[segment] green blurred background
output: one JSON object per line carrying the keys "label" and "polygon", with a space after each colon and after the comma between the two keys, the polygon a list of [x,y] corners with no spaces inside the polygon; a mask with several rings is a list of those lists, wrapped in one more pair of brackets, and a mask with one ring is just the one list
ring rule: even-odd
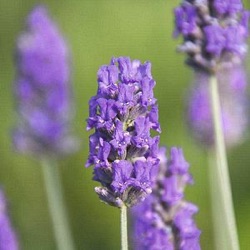
{"label": "green blurred background", "polygon": [[[55,0],[39,2],[32,0],[0,0],[0,99],[1,103],[0,116],[0,183],[4,188],[8,196],[12,221],[18,233],[22,248],[26,250],[51,249],[56,249],[53,238],[44,188],[42,172],[39,163],[34,159],[17,154],[12,149],[10,134],[15,124],[15,117],[12,90],[15,73],[13,58],[16,38],[23,28],[26,16],[36,3],[45,3],[54,19],[67,39],[72,52],[72,78],[76,107],[76,116],[73,124],[76,135],[80,138],[82,143],[81,148],[78,152],[60,161],[62,178],[69,215],[75,241],[78,249],[97,250],[111,250],[120,248],[119,223],[119,210],[101,203],[93,190],[95,184],[91,179],[93,170],[84,167],[88,151],[88,134],[85,130],[85,121],[88,115],[88,100],[97,90],[96,73],[100,65],[109,63],[111,57],[123,55],[143,61],[148,60],[152,62],[153,75],[157,83],[155,90],[155,94],[159,101],[161,126],[162,128],[161,143],[170,146],[177,145],[184,148],[185,155],[191,166],[191,171],[195,179],[195,185],[187,189],[187,198],[200,206],[200,211],[196,218],[199,227],[202,231],[201,242],[203,250],[213,250],[212,228],[208,182],[207,157],[205,152],[191,138],[185,122],[185,94],[191,82],[193,72],[183,64],[184,56],[176,54],[175,47],[181,40],[172,40],[173,24],[172,11],[179,1],[169,0]],[[236,214],[241,246],[243,250],[250,249],[250,141],[246,140],[243,144],[229,151],[229,160]]]}

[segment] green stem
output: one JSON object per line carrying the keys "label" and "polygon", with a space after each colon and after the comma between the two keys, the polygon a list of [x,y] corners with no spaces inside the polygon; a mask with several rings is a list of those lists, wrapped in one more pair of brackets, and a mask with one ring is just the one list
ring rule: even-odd
{"label": "green stem", "polygon": [[223,212],[218,201],[220,200],[220,195],[218,192],[218,181],[216,167],[214,166],[217,166],[215,154],[215,150],[211,149],[208,153],[208,160],[209,174],[211,203],[212,215],[213,227],[213,231],[214,245],[213,249],[218,250],[228,249],[227,248],[227,243],[225,237],[223,218]]}
{"label": "green stem", "polygon": [[121,208],[121,249],[124,250],[128,250],[128,246],[127,229],[127,208],[124,204]]}
{"label": "green stem", "polygon": [[55,160],[49,159],[43,159],[41,161],[44,177],[45,186],[47,195],[48,203],[50,214],[52,220],[54,233],[58,250],[74,250],[73,242],[69,228],[67,217],[63,200],[62,190],[59,173],[57,163]]}
{"label": "green stem", "polygon": [[239,247],[237,231],[234,212],[232,196],[228,166],[225,145],[221,113],[219,94],[218,89],[218,85],[217,81],[216,76],[212,75],[210,79],[210,88],[211,104],[213,120],[214,131],[215,137],[215,151],[217,166],[214,166],[214,173],[217,177],[216,179],[218,184],[217,188],[218,188],[217,198],[218,205],[219,203],[223,223],[224,225],[224,231],[225,235],[228,245],[225,250],[239,250]]}

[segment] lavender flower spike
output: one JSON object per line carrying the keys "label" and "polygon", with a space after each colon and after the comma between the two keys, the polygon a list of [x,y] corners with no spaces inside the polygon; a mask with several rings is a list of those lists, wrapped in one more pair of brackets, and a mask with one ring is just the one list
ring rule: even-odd
{"label": "lavender flower spike", "polygon": [[199,210],[196,206],[189,202],[185,201],[184,196],[184,190],[186,185],[192,183],[192,178],[188,171],[190,165],[185,161],[181,148],[172,148],[170,154],[170,159],[166,160],[166,149],[163,147],[159,149],[160,166],[155,186],[151,195],[143,202],[133,208],[134,228],[134,241],[136,250],[200,250],[199,238],[200,236],[200,231],[197,227],[192,216]]}
{"label": "lavender flower spike", "polygon": [[63,202],[62,189],[59,174],[57,167],[57,159],[60,155],[72,152],[77,147],[76,140],[71,136],[70,125],[72,116],[71,101],[69,54],[67,46],[56,25],[51,19],[45,7],[41,6],[36,6],[28,16],[26,22],[27,28],[20,36],[17,42],[16,58],[17,66],[17,76],[15,82],[15,92],[17,103],[17,110],[19,117],[19,122],[14,132],[13,141],[14,146],[19,152],[36,156],[40,160],[42,167],[49,206],[51,218],[58,250],[73,250],[74,248]]}
{"label": "lavender flower spike", "polygon": [[183,44],[179,46],[179,50],[186,53],[188,57],[187,63],[195,68],[204,69],[212,73],[216,72],[219,67],[231,67],[236,64],[240,64],[247,51],[247,39],[249,36],[249,12],[243,9],[242,1],[238,0],[233,1],[227,0],[216,0],[212,1],[202,0],[197,1],[191,0],[183,0],[181,6],[175,9],[175,24],[176,22],[175,36],[182,35],[184,40]]}
{"label": "lavender flower spike", "polygon": [[8,217],[6,203],[5,197],[3,192],[0,188],[0,250],[17,250],[19,249],[18,242],[16,236],[16,235],[10,223],[10,221]]}
{"label": "lavender flower spike", "polygon": [[49,16],[45,7],[41,6],[37,6],[30,14],[27,19],[27,30],[21,34],[17,42],[16,58],[17,64],[17,76],[15,82],[15,92],[19,117],[19,122],[13,136],[14,146],[19,152],[40,155],[57,154],[69,152],[75,147],[75,140],[70,136],[71,106],[71,100],[70,80],[69,53],[66,45],[56,26]]}
{"label": "lavender flower spike", "polygon": [[102,187],[96,187],[95,191],[104,202],[117,207],[132,206],[141,201],[152,191],[152,177],[154,172],[158,165],[157,153],[159,137],[150,137],[150,129],[160,132],[160,127],[158,121],[158,108],[156,99],[154,98],[153,91],[155,84],[151,74],[151,64],[147,62],[143,64],[138,60],[131,60],[127,57],[112,58],[111,64],[102,66],[98,72],[98,90],[96,96],[92,97],[89,103],[90,115],[87,121],[87,129],[95,129],[95,132],[90,136],[89,140],[90,152],[86,166],[94,165],[94,175],[93,179],[101,183]]}
{"label": "lavender flower spike", "polygon": [[[246,137],[246,133],[249,120],[247,108],[248,107],[247,85],[247,81],[245,72],[241,65],[237,65],[229,71],[221,70],[217,72],[217,77],[219,85],[219,91],[221,99],[222,117],[222,122],[225,141],[227,147],[230,148],[242,142]],[[188,123],[194,137],[199,142],[206,147],[210,147],[214,146],[214,134],[212,120],[212,114],[210,106],[209,89],[209,75],[205,72],[195,72],[195,82],[191,89],[187,104],[188,108],[187,117]]]}

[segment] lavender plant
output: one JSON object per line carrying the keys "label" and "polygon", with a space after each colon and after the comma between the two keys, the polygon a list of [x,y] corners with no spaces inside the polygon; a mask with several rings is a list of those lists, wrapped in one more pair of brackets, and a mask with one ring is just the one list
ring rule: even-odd
{"label": "lavender plant", "polygon": [[160,132],[160,127],[158,121],[158,110],[157,101],[154,97],[153,90],[155,83],[151,74],[151,64],[147,62],[143,64],[138,60],[131,60],[127,57],[121,57],[117,58],[112,58],[110,64],[102,66],[98,72],[98,89],[96,95],[89,100],[89,117],[87,121],[87,130],[94,129],[94,133],[89,138],[89,144],[90,152],[86,166],[94,165],[94,174],[93,179],[99,182],[103,186],[94,188],[101,200],[110,205],[121,208],[122,249],[128,249],[127,242],[126,208],[134,205],[144,200],[146,196],[152,192],[152,177],[157,167],[159,161],[157,157],[159,136],[151,137],[150,132],[151,129]]}
{"label": "lavender plant", "polygon": [[18,37],[16,56],[17,76],[15,82],[15,94],[17,102],[18,124],[14,132],[13,139],[14,146],[19,152],[32,155],[36,157],[42,162],[46,188],[51,216],[58,248],[68,250],[73,249],[73,245],[68,225],[62,194],[58,170],[56,160],[60,155],[71,152],[75,147],[75,139],[71,136],[70,123],[72,115],[71,104],[69,53],[66,44],[54,22],[51,20],[45,7],[41,6],[37,6],[32,11],[27,18],[27,29]]}
{"label": "lavender plant", "polygon": [[[214,145],[216,161],[216,166],[211,167],[211,176],[215,177],[214,181],[217,182],[217,186],[218,190],[211,192],[218,197],[212,200],[218,202],[220,211],[216,211],[222,215],[223,232],[221,229],[221,234],[225,234],[227,245],[223,248],[219,247],[218,249],[239,249],[238,239],[232,200],[231,189],[228,170],[222,121],[221,102],[218,91],[218,72],[222,72],[226,74],[232,70],[235,66],[242,64],[247,51],[247,39],[249,36],[248,28],[249,18],[249,12],[245,11],[241,0],[230,1],[228,0],[223,1],[215,0],[211,1],[203,0],[183,0],[181,6],[175,9],[175,23],[176,25],[175,36],[182,35],[183,39],[183,44],[177,48],[182,52],[187,53],[187,64],[191,66],[195,72],[206,72],[209,76],[209,83],[210,101],[213,120],[213,127],[215,143]],[[213,184],[210,188],[213,189]]]}
{"label": "lavender plant", "polygon": [[18,250],[19,248],[18,240],[17,239],[16,234],[13,229],[10,222],[8,215],[6,198],[2,190],[0,188],[0,250]]}
{"label": "lavender plant", "polygon": [[136,250],[151,250],[155,249],[176,250],[199,250],[200,246],[199,241],[200,231],[194,222],[193,215],[197,213],[198,209],[195,205],[185,200],[184,195],[184,191],[187,184],[192,184],[193,182],[191,175],[189,173],[189,165],[186,161],[183,155],[182,149],[178,148],[171,148],[170,157],[167,161],[166,154],[166,148],[161,147],[159,151],[160,166],[156,179],[152,194],[143,202],[132,209],[134,221],[134,242]]}

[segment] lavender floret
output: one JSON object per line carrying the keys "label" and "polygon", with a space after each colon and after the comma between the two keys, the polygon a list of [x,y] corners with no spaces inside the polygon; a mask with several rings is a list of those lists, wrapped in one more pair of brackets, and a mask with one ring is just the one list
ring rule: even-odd
{"label": "lavender floret", "polygon": [[101,183],[102,187],[96,187],[95,190],[102,201],[111,205],[118,207],[125,205],[129,207],[145,199],[148,194],[151,193],[154,174],[159,162],[157,156],[159,136],[151,137],[150,130],[155,130],[160,132],[160,126],[158,122],[158,110],[157,101],[154,97],[153,90],[155,83],[151,74],[151,64],[147,62],[143,64],[138,60],[131,60],[127,57],[120,57],[118,58],[112,58],[111,63],[100,68],[98,72],[98,88],[96,96],[92,97],[89,102],[89,117],[87,121],[87,130],[94,129],[95,131],[89,138],[89,145],[90,151],[86,166],[94,165],[94,174],[93,179]]}
{"label": "lavender floret", "polygon": [[14,132],[13,139],[15,148],[20,152],[38,155],[51,154],[57,154],[71,152],[75,147],[75,141],[70,134],[70,122],[72,118],[70,80],[69,53],[65,42],[54,22],[50,18],[45,7],[41,6],[36,6],[29,15],[27,19],[27,30],[21,34],[17,42],[16,58],[17,68],[17,76],[15,82],[15,94],[17,102],[17,110],[19,117],[19,121],[17,127]]}
{"label": "lavender floret", "polygon": [[0,188],[0,250],[18,250],[19,248],[17,238],[15,233],[11,225],[7,212],[7,203],[3,192]]}
{"label": "lavender floret", "polygon": [[239,64],[245,56],[247,51],[247,40],[249,36],[249,12],[244,9],[242,1],[238,0],[216,0],[212,1],[200,0],[183,0],[180,6],[175,9],[175,36],[182,35],[183,39],[183,44],[179,47],[179,51],[186,53],[188,57],[187,62],[190,65],[195,68],[202,69],[212,73],[216,72],[218,68],[227,67],[232,68],[235,64]]}
{"label": "lavender floret", "polygon": [[185,160],[181,148],[172,148],[170,152],[170,157],[168,161],[166,158],[166,149],[162,147],[159,151],[160,167],[153,192],[145,201],[133,208],[134,228],[134,242],[136,250],[172,250],[176,249],[181,250],[200,250],[200,242],[199,244],[200,231],[197,227],[192,216],[198,212],[198,208],[192,203],[185,201],[184,196],[184,190],[186,185],[192,183],[192,178],[188,171],[189,171],[189,165]]}

